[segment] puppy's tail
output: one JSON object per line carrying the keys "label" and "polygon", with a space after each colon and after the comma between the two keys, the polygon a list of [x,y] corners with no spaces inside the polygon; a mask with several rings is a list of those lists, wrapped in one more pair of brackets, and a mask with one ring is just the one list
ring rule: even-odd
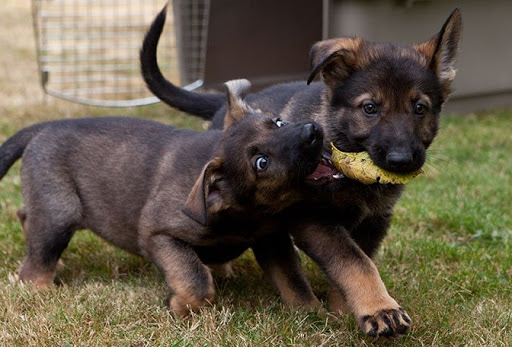
{"label": "puppy's tail", "polygon": [[162,33],[166,18],[167,6],[165,6],[154,20],[145,36],[140,54],[140,59],[142,74],[147,86],[153,94],[162,101],[170,106],[190,114],[195,115],[208,120],[212,119],[216,111],[226,104],[225,94],[221,93],[200,93],[192,92],[174,85],[164,77],[157,63],[157,48],[160,37]]}
{"label": "puppy's tail", "polygon": [[5,142],[0,146],[0,179],[2,179],[13,164],[20,158],[21,158],[26,147],[29,143],[48,123],[39,123],[28,127],[21,130],[11,137]]}

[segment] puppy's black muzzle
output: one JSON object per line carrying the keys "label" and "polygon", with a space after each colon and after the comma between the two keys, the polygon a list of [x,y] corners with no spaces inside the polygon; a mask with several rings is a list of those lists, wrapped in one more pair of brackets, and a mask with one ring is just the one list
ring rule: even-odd
{"label": "puppy's black muzzle", "polygon": [[392,151],[386,154],[386,161],[389,167],[397,171],[407,171],[413,164],[413,156],[411,152],[403,150],[405,151]]}
{"label": "puppy's black muzzle", "polygon": [[411,146],[407,147],[397,147],[386,150],[377,151],[377,154],[370,152],[370,156],[374,155],[372,158],[376,165],[386,170],[397,173],[408,173],[413,172],[421,168],[425,161],[425,150],[417,146]]}
{"label": "puppy's black muzzle", "polygon": [[302,123],[294,125],[294,131],[295,135],[289,134],[295,137],[294,141],[296,144],[293,149],[291,159],[293,164],[292,165],[296,167],[298,177],[302,179],[314,172],[321,160],[321,151],[322,151],[324,135],[322,127],[318,123],[310,121],[312,122]]}
{"label": "puppy's black muzzle", "polygon": [[303,146],[308,147],[321,147],[323,139],[323,133],[319,125],[315,123],[307,123],[302,126],[300,137],[301,142]]}

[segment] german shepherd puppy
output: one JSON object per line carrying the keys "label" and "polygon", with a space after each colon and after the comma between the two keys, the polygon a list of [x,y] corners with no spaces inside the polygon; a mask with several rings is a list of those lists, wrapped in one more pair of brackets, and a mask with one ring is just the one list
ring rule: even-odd
{"label": "german shepherd puppy", "polygon": [[[288,124],[252,110],[241,98],[251,86],[247,80],[228,81],[228,105],[224,130],[201,132],[177,128],[146,120],[119,117],[61,120],[41,123],[22,129],[0,147],[0,178],[4,176],[13,163],[23,155],[21,174],[24,205],[18,212],[26,237],[27,253],[19,272],[20,280],[34,283],[38,288],[47,288],[54,280],[58,260],[76,230],[89,229],[116,246],[149,259],[162,271],[172,292],[169,304],[175,314],[181,316],[213,300],[214,286],[210,270],[203,264],[221,264],[230,261],[251,246],[263,268],[288,303],[319,305],[301,270],[299,260],[287,231],[275,232],[278,228],[266,225],[263,215],[271,215],[298,201],[306,179],[317,168],[320,161],[323,138],[321,127],[313,121],[296,124]],[[301,287],[301,292],[289,288]]]}
{"label": "german shepherd puppy", "polygon": [[[368,42],[359,37],[330,39],[316,43],[311,50],[311,73],[307,82],[278,84],[247,96],[247,102],[253,107],[290,121],[313,119],[322,125],[325,131],[324,150],[330,157],[330,141],[342,151],[351,152],[367,151],[374,162],[383,169],[398,173],[410,173],[424,165],[427,149],[437,135],[441,108],[450,93],[450,87],[455,75],[454,64],[461,33],[462,23],[460,9],[455,9],[435,36],[425,42],[413,46]],[[349,310],[354,313],[363,331],[372,336],[388,336],[408,331],[411,321],[406,313],[388,293],[371,259],[388,230],[394,206],[404,189],[399,185],[365,185],[345,177],[334,169],[328,162],[324,162],[324,169],[315,171],[319,186],[309,192],[309,201],[304,201],[282,216],[282,223],[287,226],[297,245],[320,265],[331,282],[330,306],[333,311]],[[166,14],[165,7],[152,24],[144,40],[141,58],[143,76],[151,91],[164,102],[185,112],[213,121],[212,128],[219,128],[223,124],[226,105],[221,94],[190,92],[176,86],[165,79],[157,66],[156,51]],[[323,76],[322,82],[311,82],[319,74]]]}

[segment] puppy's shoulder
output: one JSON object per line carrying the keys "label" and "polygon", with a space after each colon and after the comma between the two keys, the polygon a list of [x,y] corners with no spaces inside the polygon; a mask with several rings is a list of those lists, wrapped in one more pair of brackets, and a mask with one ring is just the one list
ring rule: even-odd
{"label": "puppy's shoulder", "polygon": [[326,113],[327,101],[326,95],[327,91],[325,83],[316,82],[309,85],[305,84],[301,88],[297,88],[295,93],[288,99],[286,104],[280,112],[280,117],[283,119],[295,122],[304,121],[311,119],[319,121],[322,114]]}

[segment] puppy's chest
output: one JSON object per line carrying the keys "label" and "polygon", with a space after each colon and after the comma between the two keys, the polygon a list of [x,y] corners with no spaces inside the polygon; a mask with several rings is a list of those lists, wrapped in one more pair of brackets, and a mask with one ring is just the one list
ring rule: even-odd
{"label": "puppy's chest", "polygon": [[269,233],[268,229],[264,228],[262,223],[256,221],[248,222],[246,221],[242,222],[235,220],[227,220],[220,223],[215,223],[208,227],[208,232],[201,236],[201,240],[197,240],[194,246],[196,252],[202,261],[208,264],[223,263],[231,260],[237,257],[250,247],[261,237]]}
{"label": "puppy's chest", "polygon": [[340,224],[349,230],[355,228],[360,222],[369,217],[379,215],[387,215],[391,213],[394,206],[400,196],[403,189],[399,186],[376,186],[378,185],[367,186],[360,184],[350,184],[331,191],[313,192],[309,192],[307,199],[295,208],[294,215],[303,220],[309,220],[309,222],[325,224]]}
{"label": "puppy's chest", "polygon": [[252,218],[250,215],[245,218],[234,217],[222,218],[210,222],[205,233],[201,234],[201,240],[198,240],[198,244],[204,246],[210,246],[215,247],[219,245],[231,245],[235,246],[242,245],[250,245],[257,239],[267,233],[264,224],[265,219]]}

